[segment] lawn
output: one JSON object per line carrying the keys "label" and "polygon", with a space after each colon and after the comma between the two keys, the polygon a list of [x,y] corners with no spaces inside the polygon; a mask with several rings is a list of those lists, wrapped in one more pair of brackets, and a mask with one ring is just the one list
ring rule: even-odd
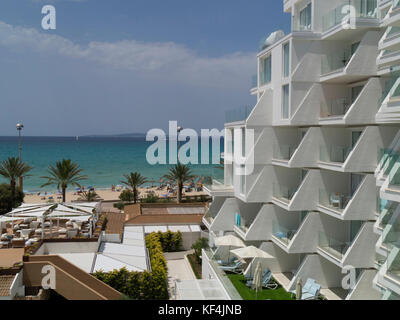
{"label": "lawn", "polygon": [[[247,288],[245,279],[243,275],[231,274],[227,274],[227,275],[243,299],[244,300],[256,300],[256,292],[250,288]],[[264,289],[258,292],[258,300],[295,300],[291,296],[291,294],[286,292],[280,285],[277,289],[273,290]]]}

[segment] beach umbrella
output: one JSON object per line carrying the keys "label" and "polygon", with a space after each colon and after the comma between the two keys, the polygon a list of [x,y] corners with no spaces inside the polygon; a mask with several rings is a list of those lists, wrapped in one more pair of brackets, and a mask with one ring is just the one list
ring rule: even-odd
{"label": "beach umbrella", "polygon": [[[254,259],[258,258],[265,259],[272,259],[275,257],[260,249],[253,246],[248,246],[248,247],[231,250],[232,253],[240,259],[250,259],[250,258]],[[252,268],[250,270],[250,275],[251,277]]]}
{"label": "beach umbrella", "polygon": [[214,242],[216,246],[228,246],[229,248],[228,260],[229,262],[230,254],[230,248],[233,247],[244,247],[246,246],[243,241],[235,236],[231,235],[226,235],[228,236],[224,236],[216,238]]}
{"label": "beach umbrella", "polygon": [[232,253],[239,258],[242,259],[257,258],[272,259],[275,257],[260,249],[253,246],[247,246],[249,247],[245,247],[237,249],[231,250]]}
{"label": "beach umbrella", "polygon": [[218,246],[225,246],[242,247],[246,247],[246,246],[242,240],[237,237],[233,235],[229,235],[225,236],[219,237],[215,239],[215,245]]}
{"label": "beach umbrella", "polygon": [[298,278],[296,285],[296,300],[301,300],[302,296],[302,282],[301,278]]}
{"label": "beach umbrella", "polygon": [[256,290],[256,300],[258,300],[258,292],[261,287],[262,287],[262,271],[261,264],[262,263],[258,262],[256,267],[255,274],[253,282],[254,289]]}

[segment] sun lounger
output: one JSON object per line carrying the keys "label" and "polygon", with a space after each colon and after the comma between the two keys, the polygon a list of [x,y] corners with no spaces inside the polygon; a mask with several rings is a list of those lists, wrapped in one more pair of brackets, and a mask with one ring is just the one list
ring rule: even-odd
{"label": "sun lounger", "polygon": [[[314,279],[309,278],[306,282],[302,289],[302,295],[301,300],[310,300],[317,299],[320,291],[321,287]],[[289,291],[292,295],[296,295],[296,290]]]}
{"label": "sun lounger", "polygon": [[243,264],[241,261],[237,261],[234,265],[228,266],[220,266],[221,270],[226,271],[224,272],[229,272],[239,274],[243,272],[243,270],[241,268]]}
{"label": "sun lounger", "polygon": [[[274,282],[271,271],[268,269],[267,269],[263,272],[262,277],[262,287],[265,288],[273,290],[277,288],[278,286],[278,284]],[[253,284],[253,279],[248,281],[247,281],[246,285],[249,287],[252,287],[254,283]]]}
{"label": "sun lounger", "polygon": [[233,256],[227,261],[217,260],[217,263],[222,266],[230,266],[230,265],[234,264],[237,259]]}

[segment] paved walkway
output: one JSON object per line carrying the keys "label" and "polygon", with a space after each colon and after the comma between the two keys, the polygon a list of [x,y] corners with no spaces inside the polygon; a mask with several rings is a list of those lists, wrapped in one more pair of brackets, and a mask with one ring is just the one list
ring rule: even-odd
{"label": "paved walkway", "polygon": [[191,253],[192,251],[183,252],[176,254],[165,254],[167,260],[168,272],[168,280],[170,295],[171,300],[175,299],[175,281],[195,280],[196,279],[191,269],[191,267],[187,260],[183,258],[187,254]]}

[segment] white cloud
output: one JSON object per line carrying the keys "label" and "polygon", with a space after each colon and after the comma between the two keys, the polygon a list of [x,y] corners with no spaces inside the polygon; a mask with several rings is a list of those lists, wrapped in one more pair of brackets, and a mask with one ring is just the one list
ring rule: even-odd
{"label": "white cloud", "polygon": [[68,39],[57,35],[44,33],[32,28],[15,27],[0,21],[0,46],[5,46],[10,49],[17,50],[31,51],[50,54],[54,54],[75,59],[82,59],[114,68],[146,73],[190,83],[209,85],[234,85],[243,84],[243,77],[246,77],[245,81],[249,82],[250,76],[255,69],[255,53],[235,53],[218,57],[203,57],[186,47],[172,42],[143,42],[132,40],[113,42],[91,42],[86,45],[79,45]]}

